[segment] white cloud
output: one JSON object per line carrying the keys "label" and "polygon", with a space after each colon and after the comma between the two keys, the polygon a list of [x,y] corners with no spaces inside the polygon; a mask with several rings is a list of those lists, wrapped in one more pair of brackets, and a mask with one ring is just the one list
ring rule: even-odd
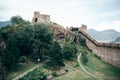
{"label": "white cloud", "polygon": [[120,32],[120,21],[114,21],[110,23],[105,21],[104,21],[99,24],[92,27],[89,27],[95,29],[99,31],[110,29],[113,29]]}
{"label": "white cloud", "polygon": [[[66,27],[67,26],[74,26],[78,27],[82,24],[85,24],[91,27],[91,28],[98,29],[102,30],[112,28],[118,30],[120,30],[119,28],[120,27],[119,24],[120,16],[120,11],[118,1],[117,4],[115,2],[120,0],[1,0],[0,3],[0,21],[3,20],[9,20],[12,16],[16,15],[20,15],[22,17],[27,20],[31,20],[33,16],[33,12],[37,10],[38,11],[40,11],[40,13],[47,14],[51,15],[51,21],[57,22],[57,23]],[[113,20],[117,20],[118,21],[113,21]],[[119,26],[119,27],[117,27],[115,26]],[[98,24],[100,25],[95,25]],[[104,23],[103,21],[104,19]],[[118,25],[116,25],[117,23]],[[92,28],[91,26],[92,24]],[[114,22],[111,22],[112,21]]]}

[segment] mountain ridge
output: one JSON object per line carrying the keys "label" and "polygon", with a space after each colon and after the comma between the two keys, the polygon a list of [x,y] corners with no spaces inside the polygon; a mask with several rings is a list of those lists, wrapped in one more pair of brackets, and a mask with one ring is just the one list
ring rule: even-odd
{"label": "mountain ridge", "polygon": [[98,31],[94,29],[89,29],[88,28],[87,33],[96,40],[102,42],[113,42],[118,36],[119,38],[120,32],[117,31],[113,29],[104,30],[102,31]]}
{"label": "mountain ridge", "polygon": [[120,36],[118,37],[113,41],[115,42],[119,42],[120,44]]}
{"label": "mountain ridge", "polygon": [[11,24],[11,22],[9,21],[0,21],[0,28],[5,26],[9,24]]}

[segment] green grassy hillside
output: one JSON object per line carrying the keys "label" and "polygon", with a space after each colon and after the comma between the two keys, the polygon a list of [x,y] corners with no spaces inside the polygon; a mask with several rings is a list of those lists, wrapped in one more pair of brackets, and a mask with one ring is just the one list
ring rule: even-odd
{"label": "green grassy hillside", "polygon": [[[87,48],[82,46],[78,46],[78,51],[81,52],[87,51],[88,53],[87,55],[88,59],[88,63],[85,65],[83,65],[87,71],[88,71],[93,74],[103,79],[104,80],[120,80],[120,69],[117,68],[109,64],[104,62],[97,57],[91,52],[87,50]],[[78,69],[78,67],[76,68],[76,67],[71,65],[71,67],[75,68],[78,70],[79,71],[70,71],[66,74],[62,76],[54,78],[53,80],[96,80],[96,79],[90,76],[84,72],[82,71],[80,67]]]}
{"label": "green grassy hillside", "polygon": [[113,66],[102,61],[96,57],[95,56],[92,52],[89,52],[87,56],[88,56],[89,61],[88,61],[87,65],[84,66],[88,71],[104,79],[105,80],[120,80],[120,69],[117,68]]}

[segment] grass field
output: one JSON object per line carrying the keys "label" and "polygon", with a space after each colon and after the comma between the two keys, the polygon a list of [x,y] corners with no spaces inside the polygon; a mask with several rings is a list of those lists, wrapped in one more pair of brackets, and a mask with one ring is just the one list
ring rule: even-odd
{"label": "grass field", "polygon": [[[92,52],[88,51],[86,47],[80,46],[78,46],[78,52],[83,52],[87,51],[88,52],[87,56],[88,58],[88,62],[85,66],[84,64],[85,69],[86,69],[91,73],[103,79],[104,80],[120,80],[120,69],[117,68],[111,65],[104,62],[96,57]],[[74,62],[77,62],[75,61],[73,62],[72,62],[73,64],[72,64],[69,65],[73,68],[76,68],[77,70],[72,71],[70,67],[66,66],[68,70],[69,69],[70,71],[66,74],[62,76],[58,77],[57,77],[51,80],[96,80],[96,79],[88,75],[80,69],[80,67],[73,66],[73,65],[74,63],[75,66],[75,63]]]}
{"label": "grass field", "polygon": [[68,73],[66,73],[66,74],[59,77],[57,77],[51,80],[97,80],[93,78],[82,71],[79,67],[80,66],[76,66],[79,65],[75,62],[71,61],[68,62],[68,60],[65,64],[64,70],[65,69],[69,70],[68,71]]}
{"label": "grass field", "polygon": [[104,79],[105,80],[120,80],[120,69],[117,68],[111,65],[106,63],[94,56],[95,55],[91,52],[89,52],[88,55],[87,54],[89,60],[86,66],[84,66],[88,71]]}
{"label": "grass field", "polygon": [[62,76],[58,77],[57,77],[51,80],[95,80],[97,79],[90,77],[92,76],[86,75],[87,74],[82,71],[71,71],[66,74]]}

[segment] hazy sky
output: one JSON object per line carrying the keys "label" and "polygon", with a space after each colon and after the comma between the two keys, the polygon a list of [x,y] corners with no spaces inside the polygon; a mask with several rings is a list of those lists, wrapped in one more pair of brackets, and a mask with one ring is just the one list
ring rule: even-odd
{"label": "hazy sky", "polygon": [[85,24],[89,27],[87,28],[93,28],[97,30],[114,29],[120,32],[120,0],[1,0],[0,3],[0,21],[5,21],[10,19],[12,17],[10,16],[19,15],[25,19],[31,21],[33,16],[33,12],[36,11],[41,11],[39,12],[43,14],[47,14],[51,15],[51,21],[53,21],[61,25],[66,27],[67,26],[74,26],[78,27],[82,25],[80,24]]}

